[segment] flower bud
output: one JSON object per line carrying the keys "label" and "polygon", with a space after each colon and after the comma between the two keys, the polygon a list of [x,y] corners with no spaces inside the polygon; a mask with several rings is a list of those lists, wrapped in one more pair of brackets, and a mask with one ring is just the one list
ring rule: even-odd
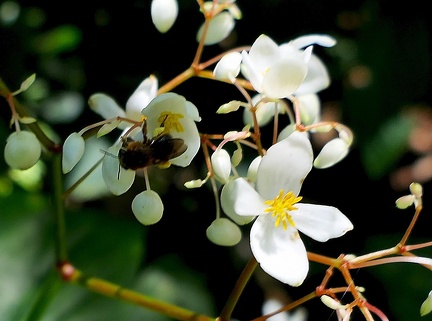
{"label": "flower bud", "polygon": [[131,204],[132,210],[135,216],[139,222],[145,225],[151,225],[156,223],[162,218],[164,207],[161,199],[159,195],[155,192],[151,190],[146,190],[136,195]]}
{"label": "flower bud", "polygon": [[324,146],[319,154],[316,158],[314,162],[314,167],[317,168],[321,168],[321,169],[330,167],[337,163],[345,157],[348,153],[348,145],[343,139],[339,138],[335,138],[330,141]]}
{"label": "flower bud", "polygon": [[216,176],[222,180],[224,182],[228,181],[231,171],[231,160],[229,155],[227,151],[223,149],[218,149],[212,154],[211,159],[212,167],[214,172]]}
{"label": "flower bud", "polygon": [[218,245],[225,246],[231,246],[235,245],[240,242],[242,234],[240,228],[233,222],[226,218],[218,218],[213,221],[206,231],[206,235],[210,241]]}
{"label": "flower bud", "polygon": [[218,79],[231,79],[231,77],[235,77],[239,74],[240,70],[240,65],[242,58],[241,53],[237,52],[230,52],[222,57],[215,67],[213,72],[214,76]]}
{"label": "flower bud", "polygon": [[34,165],[39,159],[41,155],[41,146],[35,134],[29,131],[19,131],[13,133],[7,138],[7,142],[4,151],[4,158],[6,162],[11,168],[23,170],[28,169]]}
{"label": "flower bud", "polygon": [[151,15],[153,23],[160,33],[164,33],[168,31],[172,26],[177,18],[178,12],[178,5],[176,0],[153,0],[151,4]]}
{"label": "flower bud", "polygon": [[414,182],[410,184],[409,188],[411,193],[417,198],[418,198],[422,197],[423,191],[422,185]]}
{"label": "flower bud", "polygon": [[[211,21],[209,25],[204,43],[206,45],[212,45],[220,42],[226,38],[231,32],[235,26],[235,22],[233,16],[229,12],[225,11],[215,16]],[[204,25],[202,25],[199,30],[197,34],[197,41],[200,41],[204,29]]]}
{"label": "flower bud", "polygon": [[63,146],[62,165],[62,170],[64,174],[65,174],[71,171],[83,156],[85,147],[85,143],[83,137],[75,132],[67,137],[65,141]]}
{"label": "flower bud", "polygon": [[422,304],[420,310],[420,315],[423,316],[430,313],[432,310],[432,291],[430,291],[427,298],[426,299]]}
{"label": "flower bud", "polygon": [[411,195],[406,195],[401,197],[396,200],[396,207],[400,209],[405,209],[412,205],[415,201],[416,200],[415,196],[410,194]]}

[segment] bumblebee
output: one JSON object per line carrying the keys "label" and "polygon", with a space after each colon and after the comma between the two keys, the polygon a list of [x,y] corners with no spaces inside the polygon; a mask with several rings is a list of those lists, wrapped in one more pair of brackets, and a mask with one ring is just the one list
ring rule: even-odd
{"label": "bumblebee", "polygon": [[[129,137],[121,137],[122,141],[122,145],[119,151],[118,156],[120,166],[126,169],[136,170],[142,168],[152,165],[163,165],[169,163],[169,160],[181,155],[187,150],[187,146],[182,138],[174,138],[167,133],[162,133],[150,139],[147,136],[147,129],[146,122],[144,122],[142,131],[143,135],[143,141],[136,141]],[[163,127],[163,122],[160,126]]]}

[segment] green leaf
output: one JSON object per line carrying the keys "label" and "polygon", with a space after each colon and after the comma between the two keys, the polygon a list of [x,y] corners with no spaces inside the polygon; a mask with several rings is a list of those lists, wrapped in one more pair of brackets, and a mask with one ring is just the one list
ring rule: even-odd
{"label": "green leaf", "polygon": [[76,26],[70,25],[62,25],[57,27],[39,35],[35,38],[32,44],[35,51],[41,54],[57,54],[70,51],[76,48],[80,43],[82,38],[82,34],[80,30]]}
{"label": "green leaf", "polygon": [[388,173],[401,157],[407,150],[409,135],[413,127],[412,120],[400,114],[386,121],[378,131],[373,138],[363,145],[362,152],[364,167],[369,176],[373,179],[377,179]]}

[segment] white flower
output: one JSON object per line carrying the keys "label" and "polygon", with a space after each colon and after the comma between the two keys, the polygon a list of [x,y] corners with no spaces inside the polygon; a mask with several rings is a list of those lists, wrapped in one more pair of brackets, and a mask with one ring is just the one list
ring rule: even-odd
{"label": "white flower", "polygon": [[312,167],[313,156],[312,147],[305,133],[293,132],[290,136],[269,148],[267,154],[262,158],[257,172],[256,191],[245,179],[241,178],[234,180],[230,188],[233,211],[239,215],[251,216],[257,216],[250,231],[250,240],[252,252],[264,271],[278,280],[293,286],[299,286],[304,280],[308,272],[309,267],[306,249],[300,237],[299,232],[303,233],[315,240],[322,242],[341,236],[353,228],[352,222],[335,207],[321,205],[298,203],[302,198],[298,196],[303,182]]}
{"label": "white flower", "polygon": [[[95,94],[90,98],[89,103],[93,110],[101,115],[106,119],[114,118],[118,116],[127,118],[136,121],[141,121],[144,115],[146,119],[147,135],[149,139],[157,135],[154,133],[163,126],[164,132],[169,134],[174,138],[182,138],[188,149],[179,156],[170,160],[170,163],[179,166],[184,167],[188,166],[198,151],[200,146],[200,137],[195,122],[201,120],[198,110],[195,105],[188,101],[182,96],[172,93],[167,93],[157,96],[157,79],[151,76],[142,82],[127,101],[125,110],[119,107],[115,101],[110,97],[104,94]],[[114,195],[119,195],[127,191],[133,183],[135,176],[135,171],[121,167],[117,156],[122,144],[120,137],[107,152],[108,155],[104,158],[102,168],[104,179],[108,187]],[[135,134],[130,134],[129,137],[136,140],[143,140],[142,133]],[[127,122],[123,122],[118,126],[126,130],[131,127]]]}
{"label": "white flower", "polygon": [[[326,68],[319,58],[312,54],[312,44],[316,43],[322,45],[329,46],[335,43],[334,39],[328,36],[320,35],[313,35],[300,37],[288,43],[278,46],[272,39],[265,35],[261,35],[253,44],[249,52],[243,50],[242,71],[246,78],[249,79],[255,90],[270,98],[283,98],[295,94],[299,94],[314,93],[325,88],[329,85],[329,77]],[[304,51],[299,49],[308,46]]]}

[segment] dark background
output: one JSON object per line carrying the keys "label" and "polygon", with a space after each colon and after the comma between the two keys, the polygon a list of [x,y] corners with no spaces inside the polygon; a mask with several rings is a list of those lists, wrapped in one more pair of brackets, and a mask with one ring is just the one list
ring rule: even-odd
{"label": "dark background", "polygon": [[[233,47],[249,45],[263,32],[280,44],[303,34],[316,33],[330,34],[338,40],[336,47],[327,49],[316,46],[314,50],[328,66],[332,81],[331,86],[320,93],[324,113],[352,128],[355,138],[353,147],[346,159],[329,169],[313,170],[304,184],[302,194],[307,201],[336,206],[352,220],[355,228],[341,239],[335,239],[323,244],[304,239],[309,251],[337,257],[340,253],[361,254],[393,246],[399,241],[410,221],[413,210],[400,211],[395,208],[394,200],[408,192],[408,181],[394,179],[399,170],[432,152],[432,143],[421,152],[413,151],[409,142],[416,124],[406,111],[419,110],[430,113],[431,60],[430,56],[431,26],[426,4],[420,0],[397,5],[394,1],[240,1],[238,5],[244,14],[229,38],[221,44],[205,47],[203,61]],[[150,1],[98,2],[34,2],[20,1],[21,14],[12,24],[3,24],[0,30],[0,76],[10,88],[18,88],[21,82],[34,72],[48,87],[46,95],[36,99],[23,95],[22,102],[39,117],[48,96],[64,91],[78,93],[84,102],[95,92],[107,92],[122,105],[143,79],[153,73],[162,85],[190,66],[197,46],[195,34],[203,20],[195,1],[179,1],[179,17],[172,29],[164,34],[158,33],[150,20]],[[186,179],[203,178],[206,172],[202,157],[200,153],[188,169],[151,170],[155,181],[152,187],[161,194],[165,207],[163,221],[151,227],[140,227],[130,210],[131,199],[144,188],[142,178],[125,194],[118,197],[106,196],[84,202],[70,202],[71,255],[97,275],[118,258],[106,248],[94,249],[105,253],[108,261],[98,261],[89,249],[86,258],[79,257],[87,246],[77,249],[79,231],[85,226],[89,234],[117,247],[128,247],[138,241],[140,249],[134,255],[134,266],[126,261],[118,262],[132,270],[127,279],[117,278],[115,271],[109,277],[135,285],[134,276],[150,266],[166,269],[174,274],[176,262],[196,273],[213,299],[210,305],[216,313],[221,310],[249,254],[246,237],[248,227],[244,228],[245,241],[235,248],[223,248],[209,243],[204,231],[214,218],[214,198],[208,187],[190,191],[181,187]],[[416,265],[400,263],[353,271],[354,282],[366,288],[365,297],[393,320],[420,320],[419,308],[432,286],[427,270]],[[231,86],[195,77],[175,89],[198,107],[202,120],[197,126],[202,133],[222,133],[242,127],[240,112],[224,115],[214,114],[221,104],[243,97]],[[314,290],[324,275],[325,267],[312,263],[310,274],[302,287],[294,288],[278,284],[259,273],[248,285],[233,316],[241,321],[259,317],[263,298],[271,288],[295,299]],[[30,191],[14,185],[12,194],[2,197],[2,204],[14,204],[0,219],[14,227],[17,216],[27,212],[19,206],[22,200],[37,196],[43,198],[50,196],[49,171],[40,189]],[[62,142],[69,134],[101,119],[85,105],[82,113],[72,121],[51,123],[50,127]],[[430,239],[431,214],[429,173],[422,176],[424,187],[424,210],[414,230],[412,243]],[[64,320],[71,320],[76,310],[60,308],[54,296],[33,301],[32,309],[35,319],[47,320],[59,310]],[[330,309],[315,300],[305,305],[309,312],[309,320],[336,320]],[[9,135],[10,111],[4,101],[0,104],[1,138]],[[49,32],[67,29],[67,35],[61,34],[59,44],[47,45]],[[46,282],[43,272],[38,272],[28,291],[33,293]],[[43,236],[40,251],[51,256],[50,229]],[[96,320],[104,306],[112,303],[103,297],[100,305],[88,306]],[[11,304],[22,310],[30,295],[25,293]],[[269,147],[272,126],[263,127],[263,144]],[[1,161],[1,176],[10,180],[6,165]],[[337,272],[331,286],[342,286],[343,282]],[[136,233],[137,238],[122,242],[124,233]],[[117,220],[125,223],[124,229],[110,230],[110,226],[119,224]],[[21,312],[4,320],[16,320],[27,312]],[[96,217],[93,222],[83,214],[88,211]],[[43,218],[49,228],[51,219],[44,213]],[[14,266],[13,255],[4,257]],[[356,312],[352,320],[361,320],[362,316]],[[99,220],[107,223],[107,230],[101,227]],[[314,140],[316,152],[322,147]],[[90,320],[87,314],[78,320]],[[48,307],[35,309],[43,303]],[[48,262],[43,268],[50,270]]]}

